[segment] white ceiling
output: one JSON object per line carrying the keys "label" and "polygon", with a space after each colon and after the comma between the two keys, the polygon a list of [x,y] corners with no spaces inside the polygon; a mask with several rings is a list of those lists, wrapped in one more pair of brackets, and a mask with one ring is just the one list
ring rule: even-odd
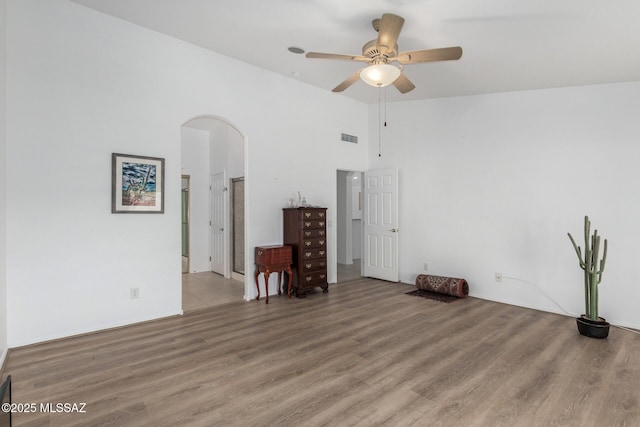
{"label": "white ceiling", "polygon": [[[404,71],[417,87],[403,96],[392,86],[386,89],[386,101],[407,100],[569,86],[631,81],[640,81],[640,2],[636,0],[602,1],[598,0],[310,0],[72,0],[78,3],[148,28],[195,44],[231,57],[330,91],[334,87],[364,65],[359,62],[311,59],[288,52],[287,47],[294,46],[309,51],[346,54],[361,54],[362,44],[377,37],[370,20],[388,12],[405,17],[405,23],[398,41],[399,51],[461,46],[464,52],[461,60],[407,65]],[[379,90],[359,81],[339,95],[370,103],[378,102]]]}

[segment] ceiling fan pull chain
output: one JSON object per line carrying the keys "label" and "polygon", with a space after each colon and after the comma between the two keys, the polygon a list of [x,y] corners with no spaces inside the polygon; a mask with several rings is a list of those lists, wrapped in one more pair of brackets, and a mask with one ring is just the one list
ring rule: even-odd
{"label": "ceiling fan pull chain", "polygon": [[382,120],[381,115],[381,92],[382,88],[378,86],[378,103],[379,123],[379,152],[378,156],[381,157],[381,131],[382,133],[381,124]]}
{"label": "ceiling fan pull chain", "polygon": [[387,127],[387,91],[385,86],[384,93],[384,127]]}

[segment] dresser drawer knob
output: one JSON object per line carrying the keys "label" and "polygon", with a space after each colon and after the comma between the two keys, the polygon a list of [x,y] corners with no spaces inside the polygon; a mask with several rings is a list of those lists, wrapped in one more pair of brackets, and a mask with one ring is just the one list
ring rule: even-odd
{"label": "dresser drawer knob", "polygon": [[313,264],[305,264],[305,266],[307,269],[311,269],[312,265]]}
{"label": "dresser drawer knob", "polygon": [[310,218],[311,217],[311,213],[309,212],[305,212],[305,216],[306,218]]}
{"label": "dresser drawer knob", "polygon": [[322,273],[319,277],[322,279],[326,278],[325,277],[324,273],[323,275]]}
{"label": "dresser drawer knob", "polygon": [[309,231],[308,231],[304,233],[306,237],[312,236],[310,235],[313,234]]}
{"label": "dresser drawer knob", "polygon": [[259,256],[263,254],[263,252],[262,251],[258,251],[258,254]]}
{"label": "dresser drawer knob", "polygon": [[320,218],[323,218],[325,214],[325,213],[322,212],[318,214]]}
{"label": "dresser drawer knob", "polygon": [[325,224],[325,222],[323,221],[318,223],[319,225],[319,226],[323,227]]}
{"label": "dresser drawer knob", "polygon": [[307,241],[305,243],[306,246],[311,246],[311,243],[313,242]]}
{"label": "dresser drawer knob", "polygon": [[324,256],[325,255],[325,251],[319,251],[319,255]]}
{"label": "dresser drawer knob", "polygon": [[309,282],[312,280],[312,277],[308,276],[310,277],[306,277],[306,281]]}
{"label": "dresser drawer knob", "polygon": [[320,230],[319,233],[320,236],[324,236],[325,235],[325,231],[324,230]]}
{"label": "dresser drawer knob", "polygon": [[305,255],[308,259],[310,257],[312,256],[312,252],[306,252]]}
{"label": "dresser drawer knob", "polygon": [[309,222],[305,222],[304,225],[305,223],[305,227],[311,227],[311,224],[313,223]]}
{"label": "dresser drawer knob", "polygon": [[320,240],[319,243],[321,246],[324,245],[325,241],[324,240]]}

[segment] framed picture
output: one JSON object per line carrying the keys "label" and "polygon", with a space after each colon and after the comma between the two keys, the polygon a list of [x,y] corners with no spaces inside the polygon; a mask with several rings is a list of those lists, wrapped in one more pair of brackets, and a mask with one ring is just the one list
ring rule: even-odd
{"label": "framed picture", "polygon": [[164,158],[159,158],[112,153],[112,213],[164,213]]}

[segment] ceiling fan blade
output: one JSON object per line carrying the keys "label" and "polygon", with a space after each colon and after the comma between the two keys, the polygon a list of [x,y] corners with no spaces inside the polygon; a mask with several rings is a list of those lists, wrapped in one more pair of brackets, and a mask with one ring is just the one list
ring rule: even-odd
{"label": "ceiling fan blade", "polygon": [[389,51],[393,51],[399,35],[404,23],[404,19],[402,17],[392,14],[387,13],[383,14],[379,24],[377,43],[378,50],[383,54]]}
{"label": "ceiling fan blade", "polygon": [[334,92],[341,92],[348,88],[349,87],[359,79],[360,71],[359,69],[358,71],[341,83],[333,89],[331,90]]}
{"label": "ceiling fan blade", "polygon": [[423,50],[402,52],[394,59],[404,65],[411,64],[434,61],[457,60],[462,56],[462,47],[450,47],[446,48]]}
{"label": "ceiling fan blade", "polygon": [[393,82],[393,84],[400,92],[404,94],[414,89],[415,85],[408,79],[404,73],[401,73],[399,77]]}
{"label": "ceiling fan blade", "polygon": [[364,61],[366,62],[370,60],[369,58],[359,55],[349,55],[335,54],[327,53],[313,52],[309,52],[304,55],[308,58],[332,59],[341,60],[345,60]]}

